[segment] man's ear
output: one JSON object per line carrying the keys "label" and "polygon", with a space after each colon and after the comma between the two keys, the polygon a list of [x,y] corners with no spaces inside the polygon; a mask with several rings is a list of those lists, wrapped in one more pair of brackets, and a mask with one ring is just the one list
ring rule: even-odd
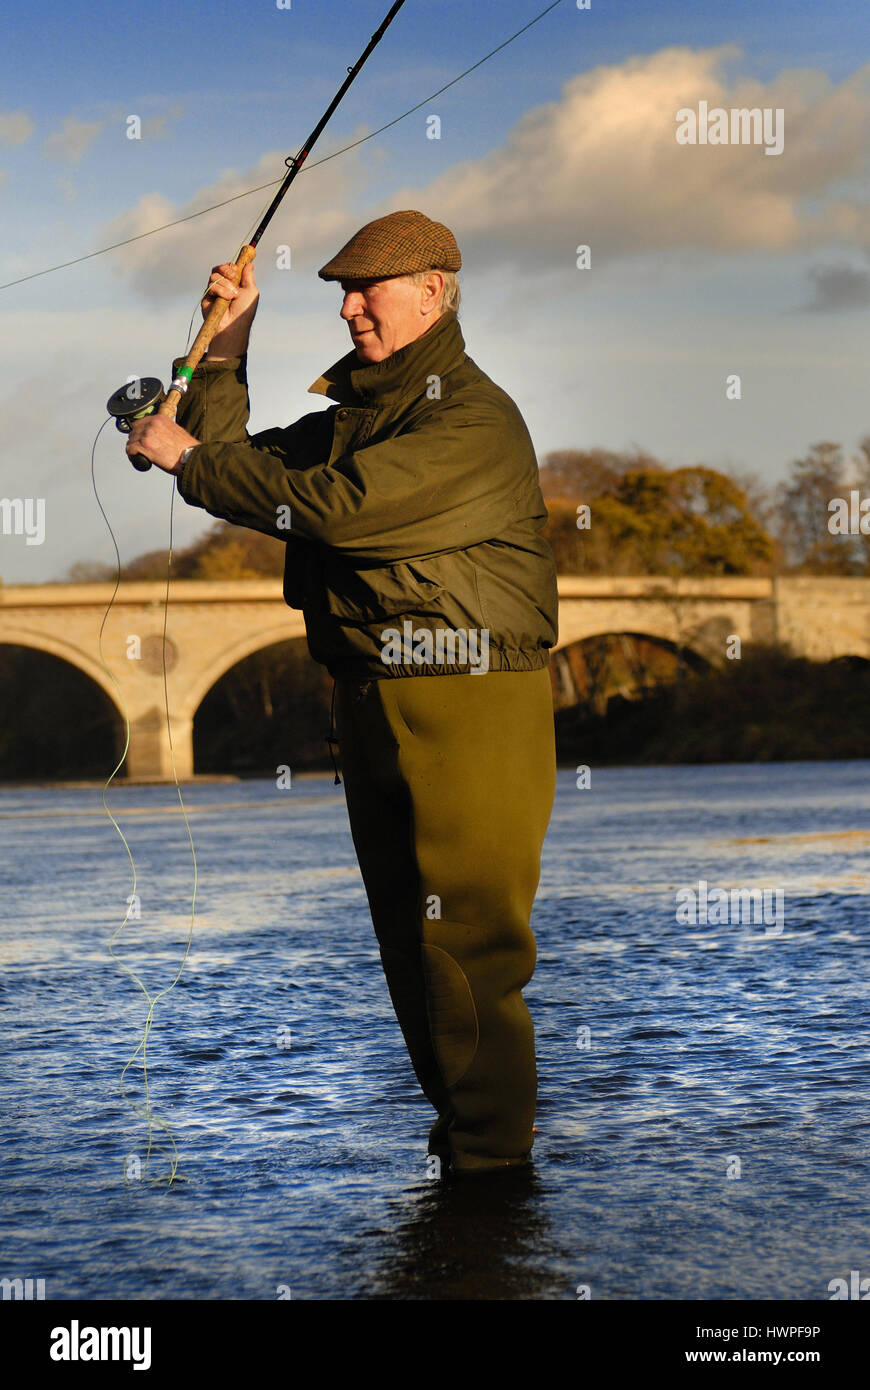
{"label": "man's ear", "polygon": [[443,294],[444,282],[443,275],[438,271],[432,270],[423,282],[424,296],[422,307],[424,313],[430,313],[434,311],[439,303]]}

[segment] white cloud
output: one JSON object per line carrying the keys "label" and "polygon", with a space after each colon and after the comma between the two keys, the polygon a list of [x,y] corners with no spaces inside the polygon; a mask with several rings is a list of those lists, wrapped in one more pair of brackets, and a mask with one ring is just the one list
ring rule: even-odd
{"label": "white cloud", "polygon": [[[284,154],[274,151],[262,155],[256,165],[244,171],[226,170],[215,183],[198,190],[185,205],[172,204],[157,192],[144,195],[132,209],[113,221],[101,234],[103,245],[134,237],[274,180],[274,185],[213,212],[136,242],[117,253],[112,264],[151,300],[169,299],[179,292],[188,294],[203,278],[209,253],[219,262],[232,259],[265,210],[284,174]],[[270,244],[290,244],[293,267],[312,273],[346,241],[358,224],[352,210],[362,198],[372,158],[353,150],[341,159],[302,173],[270,226]],[[258,281],[274,266],[262,256],[257,269]]]}
{"label": "white cloud", "polygon": [[167,138],[170,132],[171,125],[179,120],[185,113],[186,108],[180,104],[176,103],[165,111],[153,115],[144,120],[142,131],[142,138],[147,140]]}
{"label": "white cloud", "polygon": [[[738,50],[727,47],[700,51],[673,48],[580,75],[568,82],[558,100],[526,113],[501,147],[483,158],[458,164],[426,187],[404,187],[389,201],[392,208],[418,206],[453,227],[465,252],[485,263],[513,261],[529,268],[570,264],[577,244],[589,243],[595,260],[689,247],[718,253],[786,249],[821,244],[835,235],[870,245],[870,213],[862,197],[834,199],[830,190],[866,178],[870,132],[870,65],[837,85],[820,73],[803,70],[785,72],[769,83],[726,77],[724,69]],[[676,144],[676,112],[704,100],[712,106],[784,109],[785,151],[771,158],[759,146],[683,146]]]}
{"label": "white cloud", "polygon": [[44,142],[43,151],[50,158],[59,158],[73,164],[79,162],[86,150],[102,129],[104,123],[100,121],[92,122],[81,121],[74,117],[66,117],[60,130],[52,133]]}
{"label": "white cloud", "polygon": [[[674,47],[581,74],[566,83],[559,99],[526,112],[500,147],[480,159],[459,162],[429,184],[406,184],[379,206],[365,205],[365,166],[386,157],[371,145],[303,176],[304,190],[285,217],[296,266],[313,270],[365,221],[393,209],[415,206],[453,227],[469,266],[522,266],[524,273],[573,267],[576,246],[589,243],[594,266],[616,258],[690,249],[714,254],[813,249],[837,239],[870,248],[870,209],[860,191],[867,176],[870,145],[870,64],[836,85],[822,72],[792,69],[765,83],[731,74],[740,50],[725,46],[702,51]],[[124,249],[116,263],[149,297],[163,297],[201,277],[204,235],[213,248],[234,248],[239,242],[240,215],[258,205],[252,198]],[[770,158],[760,146],[676,144],[677,112],[702,100],[712,106],[784,109],[784,151]],[[229,171],[179,207],[152,192],[106,230],[106,241],[115,241],[193,212],[281,174],[283,155],[269,152],[246,171]]]}
{"label": "white cloud", "polygon": [[0,113],[0,144],[12,146],[24,143],[32,134],[35,128],[34,123],[24,110],[17,110],[6,113]]}

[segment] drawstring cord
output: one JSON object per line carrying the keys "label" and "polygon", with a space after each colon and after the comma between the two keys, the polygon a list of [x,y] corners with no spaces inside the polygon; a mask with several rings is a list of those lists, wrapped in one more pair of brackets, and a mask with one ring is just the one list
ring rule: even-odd
{"label": "drawstring cord", "polygon": [[334,785],[341,785],[341,780],[335,754],[335,747],[340,746],[339,741],[335,736],[335,699],[336,683],[334,678],[333,683],[331,703],[330,731],[326,738],[326,742],[329,744],[331,757],[335,774]]}

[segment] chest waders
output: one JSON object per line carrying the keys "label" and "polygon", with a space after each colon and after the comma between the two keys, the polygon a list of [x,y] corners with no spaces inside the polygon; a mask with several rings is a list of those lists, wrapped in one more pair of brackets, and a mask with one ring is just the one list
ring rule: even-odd
{"label": "chest waders", "polygon": [[439,1114],[430,1132],[429,1149],[457,1174],[519,1166],[529,1161],[536,1099],[536,1072],[533,1025],[521,991],[532,975],[537,953],[529,919],[540,873],[540,855],[555,793],[554,723],[550,678],[546,670],[390,678],[364,683],[336,682],[336,720],[351,828],[392,1000],[420,1086]]}

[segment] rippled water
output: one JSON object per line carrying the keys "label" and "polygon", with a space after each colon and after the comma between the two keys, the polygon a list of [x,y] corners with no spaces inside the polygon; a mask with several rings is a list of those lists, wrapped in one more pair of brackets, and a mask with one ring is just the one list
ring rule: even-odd
{"label": "rippled water", "polygon": [[[537,1027],[540,1091],[535,1174],[443,1184],[427,1180],[425,1152],[431,1109],[418,1092],[388,1000],[339,788],[327,777],[302,778],[283,792],[267,781],[187,787],[199,864],[199,894],[191,955],[176,989],[159,1004],[148,1050],[152,1103],[178,1143],[180,1181],[167,1188],[170,1155],[159,1128],[142,1179],[125,1181],[125,1156],[146,1157],[146,1125],[117,1089],[122,1068],[142,1037],[144,997],[106,952],[131,890],[129,862],[92,789],[9,789],[0,794],[3,853],[0,1000],[3,1015],[0,1276],[45,1278],[47,1298],[191,1298],[300,1299],[574,1298],[581,1283],[600,1299],[829,1298],[827,1282],[856,1268],[870,1275],[867,944],[870,933],[870,763],[596,770],[589,791],[561,771],[534,918],[540,961],[526,996]],[[118,950],[154,993],[176,975],[188,929],[192,860],[172,788],[117,787],[110,797],[136,859],[142,918],[127,923]],[[677,924],[675,891],[703,880],[717,887],[782,887],[783,926]],[[141,1100],[141,1072],[129,1071],[129,1091]]]}

